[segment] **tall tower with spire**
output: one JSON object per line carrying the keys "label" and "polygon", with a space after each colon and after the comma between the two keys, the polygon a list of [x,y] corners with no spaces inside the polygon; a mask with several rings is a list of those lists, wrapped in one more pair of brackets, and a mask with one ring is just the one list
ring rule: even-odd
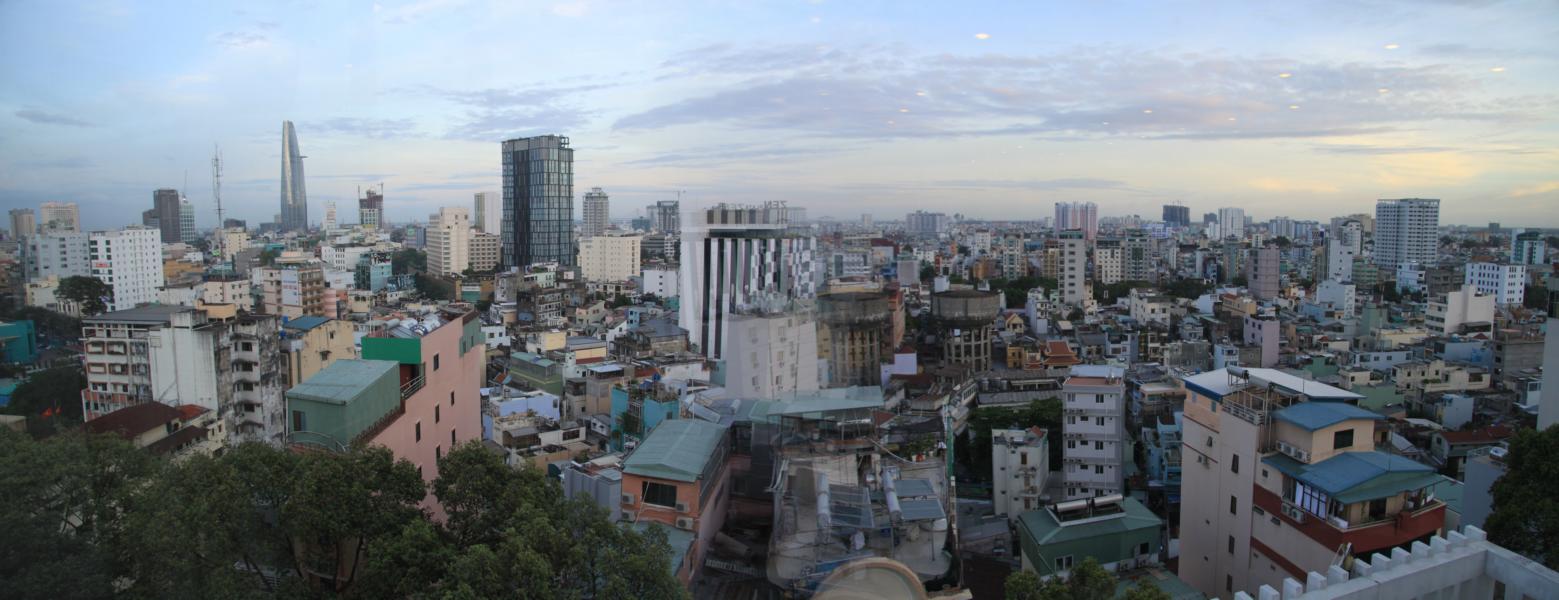
{"label": "tall tower with spire", "polygon": [[280,226],[282,231],[305,231],[308,227],[308,210],[304,176],[303,156],[300,152],[293,123],[289,121],[284,121],[282,131],[282,151],[280,205]]}

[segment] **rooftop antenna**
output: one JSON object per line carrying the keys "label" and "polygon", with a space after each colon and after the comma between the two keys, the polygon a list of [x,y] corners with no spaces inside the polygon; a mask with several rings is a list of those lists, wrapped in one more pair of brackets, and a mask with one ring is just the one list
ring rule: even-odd
{"label": "rooftop antenna", "polygon": [[214,152],[212,160],[212,180],[213,197],[215,204],[218,223],[216,241],[216,249],[218,256],[225,256],[223,245],[226,227],[220,194],[221,188],[220,182],[222,166],[221,152],[218,145],[214,144]]}

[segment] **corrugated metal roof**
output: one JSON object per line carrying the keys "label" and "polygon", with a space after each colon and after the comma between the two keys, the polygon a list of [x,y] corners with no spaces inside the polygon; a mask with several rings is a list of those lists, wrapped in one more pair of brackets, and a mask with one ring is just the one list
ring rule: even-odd
{"label": "corrugated metal roof", "polygon": [[302,383],[286,391],[287,397],[339,404],[345,405],[358,396],[362,390],[388,374],[393,377],[400,364],[394,361],[350,359],[340,359],[321,370]]}
{"label": "corrugated metal roof", "polygon": [[[1277,385],[1300,393],[1312,399],[1363,399],[1361,395],[1318,382],[1304,379],[1276,369],[1262,368],[1246,368],[1245,370],[1252,381],[1262,381]],[[1218,399],[1235,391],[1238,380],[1230,377],[1227,369],[1219,369],[1187,377],[1183,380],[1186,386],[1205,396]]]}
{"label": "corrugated metal roof", "polygon": [[1339,502],[1351,503],[1387,497],[1406,491],[1432,486],[1445,479],[1430,467],[1407,458],[1375,451],[1342,453],[1315,464],[1302,463],[1280,453],[1263,458],[1263,463],[1270,465],[1292,478],[1318,489]]}
{"label": "corrugated metal roof", "polygon": [[1313,401],[1299,403],[1276,411],[1273,415],[1276,419],[1293,424],[1309,431],[1314,431],[1349,420],[1363,419],[1370,420],[1385,420],[1382,415],[1346,403],[1336,402]]}
{"label": "corrugated metal roof", "polygon": [[1063,526],[1047,508],[1022,513],[1019,518],[1019,524],[1037,544],[1042,545],[1117,535],[1132,531],[1148,529],[1157,530],[1163,521],[1135,499],[1125,497],[1121,504],[1124,512],[1115,518],[1105,518]]}
{"label": "corrugated metal roof", "polygon": [[905,498],[936,496],[935,491],[930,481],[923,479],[899,479],[895,481],[895,492],[899,497]]}
{"label": "corrugated metal roof", "polygon": [[726,430],[723,426],[696,419],[678,419],[664,422],[657,426],[623,463],[625,473],[684,482],[695,482],[714,452]]}
{"label": "corrugated metal roof", "polygon": [[301,316],[287,321],[283,326],[284,328],[302,331],[307,331],[324,324],[332,320],[327,318],[318,316]]}
{"label": "corrugated metal roof", "polygon": [[946,514],[939,500],[932,498],[927,499],[908,499],[900,501],[902,520],[907,521],[920,521],[933,520],[945,518]]}

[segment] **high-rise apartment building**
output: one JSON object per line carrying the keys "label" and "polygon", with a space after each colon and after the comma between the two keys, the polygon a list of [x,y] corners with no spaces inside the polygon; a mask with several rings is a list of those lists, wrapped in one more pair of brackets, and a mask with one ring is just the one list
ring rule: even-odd
{"label": "high-rise apartment building", "polygon": [[680,200],[664,200],[658,202],[650,208],[652,231],[658,233],[675,234],[680,233]]}
{"label": "high-rise apartment building", "polygon": [[1133,228],[1128,230],[1123,240],[1123,254],[1122,259],[1123,277],[1129,281],[1157,282],[1157,271],[1150,240],[1145,230]]}
{"label": "high-rise apartment building", "polygon": [[121,230],[92,232],[89,237],[88,257],[92,276],[108,284],[113,294],[107,305],[108,310],[115,311],[131,309],[139,304],[155,302],[159,288],[164,284],[161,234],[159,230],[145,227],[128,227]]}
{"label": "high-rise apartment building", "polygon": [[1512,238],[1510,259],[1512,263],[1524,265],[1541,265],[1546,264],[1546,255],[1547,243],[1542,230],[1530,229],[1514,233]]}
{"label": "high-rise apartment building", "polygon": [[45,230],[39,234],[27,239],[26,266],[26,273],[28,280],[39,280],[54,277],[62,279],[67,277],[91,275],[91,267],[89,259],[89,237],[88,233],[66,230]]}
{"label": "high-rise apartment building", "polygon": [[280,193],[281,218],[278,224],[282,232],[307,230],[309,222],[303,159],[298,143],[293,123],[289,121],[283,121],[282,130]]}
{"label": "high-rise apartment building", "polygon": [[1028,429],[991,429],[992,443],[992,491],[995,516],[1005,516],[1010,522],[1017,520],[1022,513],[1041,508],[1047,503],[1044,497],[1049,463],[1048,441],[1045,428],[1033,427]]}
{"label": "high-rise apartment building", "polygon": [[336,202],[332,201],[326,201],[325,206],[324,219],[322,222],[322,229],[329,231],[336,229],[338,224],[337,221]]}
{"label": "high-rise apartment building", "polygon": [[256,268],[251,270],[252,288],[257,290],[256,310],[265,314],[279,315],[291,319],[306,316],[327,316],[325,292],[327,286],[324,275],[323,263],[309,255],[286,251],[271,267]]}
{"label": "high-rise apartment building", "polygon": [[1064,469],[1062,473],[1065,499],[1070,500],[1124,493],[1124,461],[1130,459],[1126,449],[1124,389],[1123,373],[1118,367],[1074,367],[1072,376],[1067,378],[1062,387],[1063,413],[1065,417],[1062,428],[1065,445],[1062,450]]}
{"label": "high-rise apartment building", "polygon": [[1124,281],[1124,248],[1121,240],[1117,238],[1102,238],[1095,241],[1093,258],[1094,264],[1094,280],[1097,285],[1111,285]]}
{"label": "high-rise apartment building", "polygon": [[48,231],[81,231],[78,205],[73,202],[45,202],[40,205],[39,218],[41,229]]}
{"label": "high-rise apartment building", "polygon": [[817,332],[817,325],[814,314],[809,309],[793,310],[793,306],[772,311],[771,307],[751,306],[726,315],[721,325],[730,329],[725,350],[726,390],[734,397],[780,399],[792,397],[798,393],[814,392],[820,389]]}
{"label": "high-rise apartment building", "polygon": [[1250,252],[1250,257],[1246,264],[1246,275],[1248,288],[1254,298],[1258,300],[1267,300],[1277,297],[1280,287],[1280,250],[1275,247],[1254,248]]}
{"label": "high-rise apartment building", "polygon": [[1480,293],[1494,296],[1496,303],[1503,306],[1524,304],[1527,277],[1525,265],[1488,262],[1471,262],[1465,265],[1465,284],[1476,287]]}
{"label": "high-rise apartment building", "polygon": [[1167,225],[1181,227],[1190,225],[1190,215],[1188,207],[1180,205],[1164,205],[1162,219]]}
{"label": "high-rise apartment building", "polygon": [[1217,215],[1218,225],[1216,239],[1245,239],[1246,216],[1242,208],[1235,207],[1219,208]]}
{"label": "high-rise apartment building", "polygon": [[1375,264],[1394,270],[1402,264],[1414,262],[1425,265],[1434,264],[1437,258],[1439,201],[1435,199],[1378,200],[1375,213],[1373,254]]}
{"label": "high-rise apartment building", "polygon": [[602,235],[609,223],[609,197],[600,187],[595,187],[584,195],[583,204],[583,221],[581,233],[581,237],[588,237]]}
{"label": "high-rise apartment building", "polygon": [[693,222],[684,224],[681,255],[681,299],[679,324],[689,332],[689,340],[705,355],[715,359],[721,356],[725,341],[726,322],[732,313],[749,306],[785,304],[791,301],[815,297],[817,281],[814,260],[816,238],[789,229],[782,203],[771,203],[754,207],[722,204],[706,210],[690,213]]}
{"label": "high-rise apartment building", "polygon": [[1354,259],[1362,254],[1363,228],[1358,220],[1348,219],[1334,224],[1331,231],[1331,236],[1327,241],[1326,279],[1342,282],[1351,282]]}
{"label": "high-rise apartment building", "polygon": [[474,195],[473,225],[478,231],[496,236],[502,233],[502,216],[503,212],[501,196],[495,192],[479,192]]}
{"label": "high-rise apartment building", "polygon": [[1054,223],[1055,231],[1059,233],[1071,230],[1078,230],[1082,232],[1086,240],[1093,240],[1097,234],[1098,226],[1097,204],[1090,202],[1057,202],[1055,206],[1055,214]]}
{"label": "high-rise apartment building", "polygon": [[437,214],[430,215],[429,224],[426,231],[427,239],[427,265],[430,272],[436,275],[459,275],[470,266],[469,244],[470,230],[469,214],[465,208],[451,207],[442,207]]}
{"label": "high-rise apartment building", "polygon": [[143,214],[143,225],[149,225],[158,227],[160,231],[160,242],[165,243],[182,243],[181,196],[177,190],[168,188],[154,190],[153,197],[153,207],[150,211],[155,222],[147,223]]}
{"label": "high-rise apartment building", "polygon": [[951,220],[946,214],[938,212],[927,212],[920,209],[906,216],[906,231],[911,234],[924,235],[940,235],[948,232],[951,225]]}
{"label": "high-rise apartment building", "polygon": [[10,231],[13,239],[20,239],[32,236],[36,230],[35,216],[32,209],[19,208],[9,210],[10,224]]}
{"label": "high-rise apartment building", "polygon": [[623,282],[640,275],[642,235],[596,235],[580,240],[579,262],[580,274],[586,281],[601,282]]}
{"label": "high-rise apartment building", "polygon": [[1060,232],[1060,257],[1057,276],[1060,286],[1062,302],[1074,306],[1081,306],[1088,296],[1087,281],[1087,242],[1083,231],[1074,229]]}
{"label": "high-rise apartment building", "polygon": [[366,229],[379,229],[384,227],[386,223],[384,216],[384,199],[382,193],[370,188],[359,200],[359,223]]}
{"label": "high-rise apartment building", "polygon": [[1268,586],[1281,589],[1285,578],[1304,578],[1308,572],[1326,572],[1340,561],[1344,572],[1356,560],[1405,548],[1445,527],[1445,504],[1436,498],[1432,489],[1446,481],[1429,467],[1401,456],[1376,451],[1376,423],[1384,417],[1354,405],[1360,395],[1273,369],[1231,367],[1184,378],[1187,396],[1183,418],[1180,578],[1209,597],[1231,597],[1234,592]]}
{"label": "high-rise apartment building", "polygon": [[569,146],[569,138],[557,134],[507,140],[502,143],[503,187],[503,223],[504,265],[511,267],[553,262],[566,267],[575,265],[575,251],[573,235],[573,151]]}
{"label": "high-rise apartment building", "polygon": [[198,233],[195,227],[195,212],[193,204],[181,197],[179,207],[179,232],[180,242],[186,243],[190,243],[199,238]]}
{"label": "high-rise apartment building", "polygon": [[500,263],[501,245],[501,240],[499,235],[495,233],[486,233],[473,230],[470,237],[469,253],[470,267],[473,271],[480,273],[490,272],[496,269]]}

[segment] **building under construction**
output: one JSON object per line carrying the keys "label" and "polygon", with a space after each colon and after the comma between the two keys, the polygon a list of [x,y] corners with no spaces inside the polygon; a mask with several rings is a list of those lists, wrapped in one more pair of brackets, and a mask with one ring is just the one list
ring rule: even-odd
{"label": "building under construction", "polygon": [[1001,297],[994,292],[974,290],[952,290],[932,295],[931,312],[937,334],[941,342],[943,360],[950,363],[965,365],[977,372],[990,371],[995,319],[1001,311]]}
{"label": "building under construction", "polygon": [[845,292],[819,296],[817,303],[820,326],[819,337],[819,358],[827,361],[829,369],[827,380],[829,387],[882,385],[881,367],[885,333],[889,329],[891,313],[888,294],[881,292]]}

